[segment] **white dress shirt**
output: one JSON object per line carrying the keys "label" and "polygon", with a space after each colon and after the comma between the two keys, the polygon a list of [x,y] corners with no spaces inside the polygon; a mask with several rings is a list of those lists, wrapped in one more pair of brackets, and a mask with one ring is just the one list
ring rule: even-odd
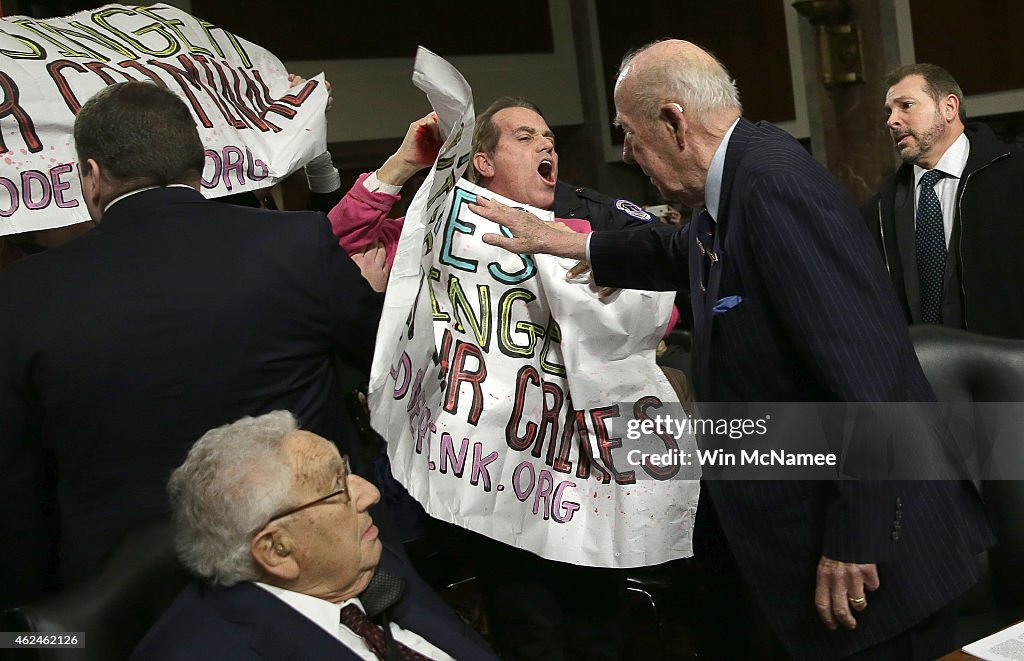
{"label": "white dress shirt", "polygon": [[[323,629],[360,657],[369,661],[377,661],[377,657],[362,637],[340,623],[340,610],[350,604],[354,604],[366,612],[358,598],[339,603],[334,603],[315,597],[258,582],[254,583],[277,597]],[[392,622],[390,626],[394,639],[429,658],[438,661],[448,661],[453,658],[413,632],[404,629]]]}
{"label": "white dress shirt", "polygon": [[[970,144],[965,134],[962,133],[950,146],[939,160],[934,169],[940,170],[946,175],[937,182],[934,188],[942,209],[944,230],[947,249],[950,241],[956,206],[956,195],[967,160],[969,156]],[[918,203],[920,196],[920,179],[927,170],[914,164],[915,187],[914,204],[915,231]]]}

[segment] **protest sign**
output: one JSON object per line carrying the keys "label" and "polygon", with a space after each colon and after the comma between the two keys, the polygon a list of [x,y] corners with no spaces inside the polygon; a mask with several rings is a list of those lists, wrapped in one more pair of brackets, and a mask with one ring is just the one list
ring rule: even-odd
{"label": "protest sign", "polygon": [[324,113],[328,95],[321,75],[289,90],[285,67],[272,53],[229,32],[168,5],[158,4],[148,7],[110,5],[61,18],[42,19],[14,16],[0,19],[0,235],[64,226],[89,219],[81,191],[72,131],[75,115],[87,99],[107,85],[130,80],[152,81],[179,94],[192,111],[207,154],[201,189],[208,198],[270,186],[326,149],[326,127]]}
{"label": "protest sign", "polygon": [[[551,213],[512,202],[460,179],[469,162],[474,119],[471,89],[459,73],[442,59],[422,49],[416,59],[414,82],[430,97],[446,139],[434,165],[411,204],[391,274],[375,352],[369,392],[373,426],[386,438],[395,475],[432,516],[555,560],[593,566],[624,567],[655,564],[691,555],[691,532],[697,504],[699,468],[629,463],[629,452],[639,448],[626,438],[626,425],[672,407],[678,416],[678,398],[654,362],[654,349],[667,323],[673,298],[671,293],[620,291],[607,300],[599,299],[596,287],[585,281],[567,282],[564,275],[573,262],[542,255],[516,255],[483,243],[480,236],[501,228],[468,210],[479,193],[550,219]],[[655,438],[660,449],[695,449],[693,434]],[[647,436],[644,452],[656,450]]]}

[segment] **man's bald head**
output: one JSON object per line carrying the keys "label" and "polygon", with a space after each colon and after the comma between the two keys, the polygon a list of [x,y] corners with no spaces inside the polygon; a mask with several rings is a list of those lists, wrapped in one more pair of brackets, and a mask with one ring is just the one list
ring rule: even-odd
{"label": "man's bald head", "polygon": [[733,120],[742,110],[736,85],[723,65],[711,55],[693,43],[681,40],[665,40],[648,44],[632,51],[624,57],[616,78],[616,91],[633,97],[641,113],[648,117],[657,117],[661,105],[668,102],[681,104],[687,114],[697,120],[702,121],[717,111],[728,111]]}

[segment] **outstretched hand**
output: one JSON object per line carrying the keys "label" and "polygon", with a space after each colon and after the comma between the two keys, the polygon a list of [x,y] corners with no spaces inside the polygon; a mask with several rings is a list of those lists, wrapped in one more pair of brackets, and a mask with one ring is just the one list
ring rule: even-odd
{"label": "outstretched hand", "polygon": [[564,231],[526,211],[512,208],[499,202],[478,196],[476,203],[468,205],[471,211],[510,230],[513,236],[509,237],[501,234],[488,233],[483,235],[482,239],[485,243],[499,247],[514,253],[527,254],[542,253],[584,261],[586,257],[586,244],[588,234]]}
{"label": "outstretched hand", "polygon": [[443,140],[436,113],[432,112],[410,124],[401,144],[397,150],[377,172],[378,179],[387,184],[402,185],[418,171],[433,164],[443,144]]}

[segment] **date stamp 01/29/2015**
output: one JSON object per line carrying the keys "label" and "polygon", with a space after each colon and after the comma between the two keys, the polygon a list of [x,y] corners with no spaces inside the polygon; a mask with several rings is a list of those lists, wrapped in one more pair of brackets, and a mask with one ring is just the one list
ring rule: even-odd
{"label": "date stamp 01/29/2015", "polygon": [[78,649],[85,648],[85,632],[0,632],[0,649],[64,648],[69,649]]}

